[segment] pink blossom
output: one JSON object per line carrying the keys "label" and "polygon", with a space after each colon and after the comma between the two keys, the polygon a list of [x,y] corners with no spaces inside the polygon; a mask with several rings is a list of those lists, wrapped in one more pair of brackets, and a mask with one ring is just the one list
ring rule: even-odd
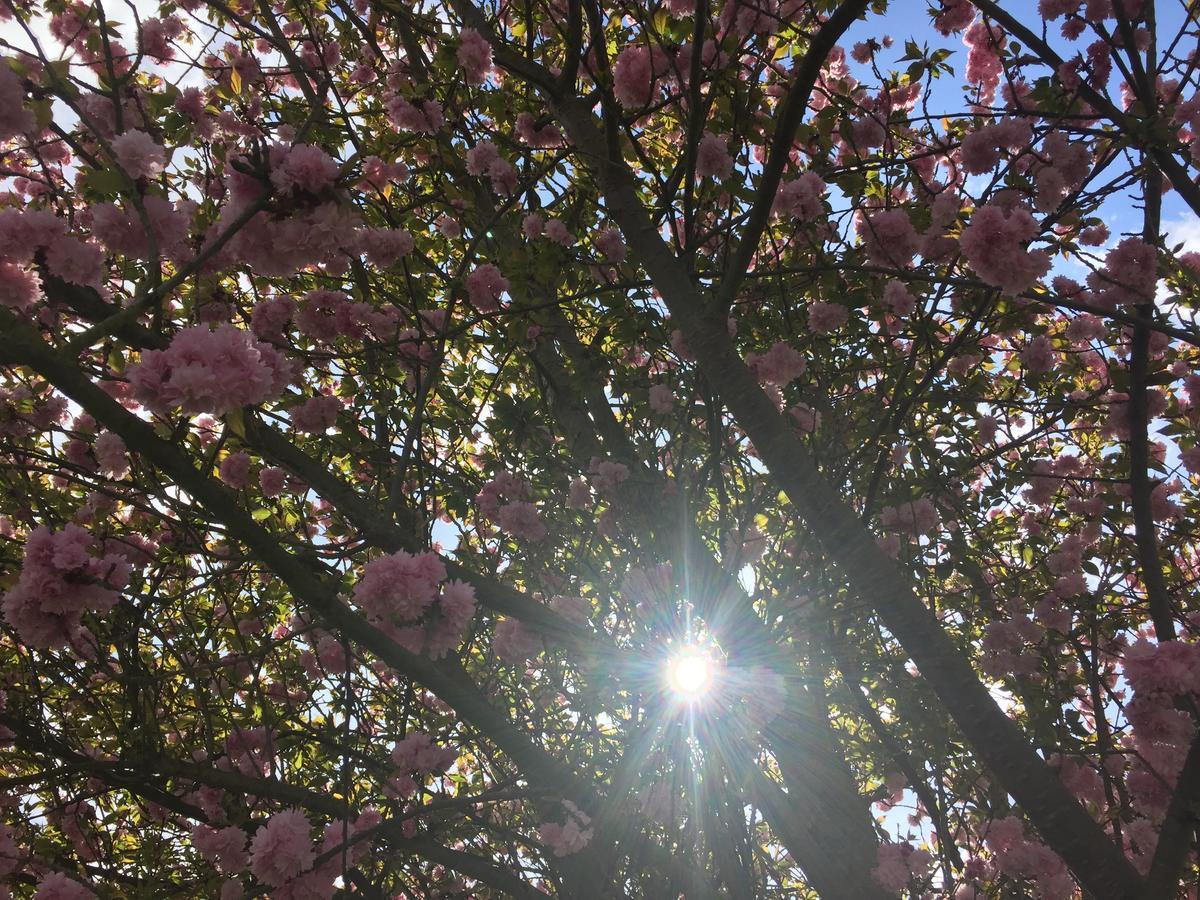
{"label": "pink blossom", "polygon": [[[308,197],[291,207],[295,212],[283,218],[264,211],[255,216],[238,231],[227,247],[228,260],[242,262],[260,275],[290,275],[320,262],[334,270],[345,266],[347,254],[358,252],[357,229],[358,215],[346,205],[340,204],[325,192],[314,206],[310,201],[317,198]],[[209,230],[210,241],[232,222],[228,221],[237,215],[237,203],[226,206],[217,222]]]}
{"label": "pink blossom", "polygon": [[1108,303],[1128,303],[1137,304],[1153,302],[1157,278],[1157,252],[1154,247],[1135,237],[1122,239],[1109,253],[1102,269],[1089,275],[1087,285]]}
{"label": "pink blossom", "polygon": [[516,171],[511,164],[500,156],[498,148],[490,141],[481,141],[468,151],[466,157],[466,167],[469,174],[477,176],[487,175],[493,188],[498,194],[508,196],[515,188],[517,177]]}
{"label": "pink blossom", "polygon": [[[22,858],[24,854],[15,839],[15,831],[12,826],[0,823],[0,877],[6,877],[14,872],[20,867]],[[0,709],[4,708],[5,696],[0,692]],[[11,732],[7,732],[6,738],[11,738]]]}
{"label": "pink blossom", "polygon": [[423,652],[433,659],[440,659],[457,646],[475,614],[476,605],[474,588],[462,581],[452,580],[444,585],[437,604],[437,615],[427,624]]}
{"label": "pink blossom", "polygon": [[327,862],[318,869],[300,874],[271,891],[271,900],[331,900],[336,892],[335,880],[340,872],[340,861],[336,859]]}
{"label": "pink blossom", "polygon": [[23,312],[32,308],[41,297],[41,282],[36,272],[9,262],[0,261],[0,305]]}
{"label": "pink blossom", "polygon": [[813,433],[819,427],[821,419],[821,413],[813,409],[807,404],[799,403],[789,410],[789,414],[796,420],[798,430],[804,433]]}
{"label": "pink blossom", "polygon": [[127,369],[133,397],[149,409],[161,415],[175,408],[191,414],[206,412],[223,415],[245,406],[259,403],[279,397],[293,376],[291,367],[281,353],[269,345],[253,340],[249,333],[227,324],[212,330],[204,326],[196,326],[177,332],[166,351],[144,350],[139,362]]}
{"label": "pink blossom", "polygon": [[572,479],[569,488],[568,505],[574,509],[585,509],[589,507],[591,503],[591,494],[589,486],[583,479],[577,477]]}
{"label": "pink blossom", "polygon": [[[759,381],[765,384],[774,384],[782,387],[789,384],[805,372],[808,363],[799,352],[783,341],[778,341],[765,354],[759,355],[752,353],[746,354],[746,364]],[[817,312],[818,321],[822,321],[822,316],[832,316],[835,320],[838,313]],[[847,317],[842,307],[835,307],[842,312],[841,319],[843,323]],[[812,307],[810,307],[810,326],[812,322]],[[813,304],[825,306],[830,304]],[[815,330],[822,330],[813,326]]]}
{"label": "pink blossom", "polygon": [[1072,318],[1065,332],[1067,339],[1078,344],[1085,344],[1090,341],[1102,339],[1108,331],[1105,321],[1101,317],[1088,314],[1081,314]]}
{"label": "pink blossom", "polygon": [[501,273],[498,267],[489,262],[474,269],[466,279],[466,285],[470,302],[481,313],[493,312],[499,309],[499,301],[502,294],[510,289],[510,283]]}
{"label": "pink blossom", "polygon": [[1161,641],[1155,645],[1142,638],[1128,647],[1125,654],[1124,671],[1125,677],[1139,695],[1160,693],[1174,696],[1200,693],[1200,645],[1174,640]]}
{"label": "pink blossom", "polygon": [[287,194],[298,191],[314,194],[318,194],[333,184],[338,174],[338,164],[324,151],[318,147],[306,144],[298,144],[284,150],[283,160],[274,163],[270,176],[271,182],[280,193]]}
{"label": "pink blossom", "polygon": [[156,143],[150,135],[141,130],[130,130],[112,139],[112,148],[118,164],[131,178],[154,177],[161,173],[166,165],[166,157],[164,149]]}
{"label": "pink blossom", "polygon": [[270,767],[272,759],[271,755],[276,737],[275,732],[263,727],[247,728],[237,727],[225,738],[225,753],[239,771],[246,775],[263,775]]}
{"label": "pink blossom", "polygon": [[882,146],[887,138],[887,132],[884,126],[875,115],[867,115],[852,122],[850,128],[850,135],[847,146],[859,151],[864,151],[876,147]]}
{"label": "pink blossom", "polygon": [[1067,898],[1074,895],[1074,885],[1062,860],[1047,847],[1035,841],[1025,839],[1021,822],[1015,816],[993,821],[988,831],[986,841],[1001,872],[1016,878],[1032,878],[1036,880],[1039,893],[1043,896]]}
{"label": "pink blossom", "polygon": [[864,218],[858,230],[869,258],[874,264],[891,268],[903,268],[910,265],[919,247],[919,236],[912,224],[907,212],[902,209],[888,209],[876,212]]}
{"label": "pink blossom", "polygon": [[546,218],[539,213],[531,212],[524,216],[522,220],[522,231],[528,239],[533,240],[539,237],[544,233]]}
{"label": "pink blossom", "polygon": [[477,30],[467,27],[460,31],[460,45],[455,56],[463,69],[467,82],[473,84],[484,84],[492,67],[492,50],[485,38]]}
{"label": "pink blossom", "polygon": [[497,519],[501,529],[516,537],[536,541],[540,541],[546,537],[547,531],[539,516],[536,507],[530,502],[513,502],[501,507],[498,512]]}
{"label": "pink blossom", "polygon": [[454,762],[458,754],[452,749],[438,745],[429,734],[419,731],[412,731],[395,744],[391,754],[392,762],[402,771],[423,776],[444,773]]}
{"label": "pink blossom", "polygon": [[15,586],[5,594],[1,606],[5,617],[24,642],[35,647],[53,649],[63,646],[80,636],[83,612],[107,613],[118,601],[117,590],[126,585],[131,567],[123,557],[115,554],[98,555],[91,535],[77,525],[68,524],[61,531],[53,532],[44,526],[37,527],[27,539],[21,573]]}
{"label": "pink blossom", "polygon": [[1083,0],[1039,0],[1038,9],[1040,15],[1049,22],[1077,11]]}
{"label": "pink blossom", "polygon": [[74,439],[67,442],[64,446],[64,454],[71,465],[90,471],[96,471],[96,464],[91,456],[87,442],[79,439]]}
{"label": "pink blossom", "polygon": [[696,176],[700,178],[712,177],[718,180],[727,179],[732,173],[734,162],[728,151],[727,141],[723,138],[706,131],[698,144],[695,165]]}
{"label": "pink blossom", "polygon": [[1048,164],[1038,165],[1034,170],[1037,188],[1035,204],[1039,210],[1048,211],[1056,209],[1065,194],[1083,184],[1091,169],[1091,153],[1083,141],[1070,141],[1066,134],[1060,131],[1053,131],[1044,139],[1041,155],[1048,158]]}
{"label": "pink blossom", "polygon": [[31,263],[37,250],[45,248],[58,241],[65,233],[65,221],[48,210],[20,210],[13,208],[0,209],[0,256],[12,263],[23,264]]}
{"label": "pink blossom", "polygon": [[427,332],[433,334],[442,334],[445,332],[447,319],[447,310],[443,309],[425,309],[417,311],[418,318],[420,323]]}
{"label": "pink blossom", "polygon": [[916,300],[909,292],[903,282],[891,278],[886,284],[883,297],[884,301],[889,307],[894,315],[901,317],[909,316],[915,308]]}
{"label": "pink blossom", "polygon": [[961,207],[961,199],[953,190],[945,190],[938,194],[933,200],[930,211],[931,215],[931,232],[938,235],[955,222],[959,215]]}
{"label": "pink blossom", "polygon": [[1049,269],[1049,255],[1044,251],[1028,251],[1025,244],[1037,234],[1037,225],[1029,211],[1021,207],[1003,208],[990,204],[977,209],[962,234],[960,244],[968,263],[983,281],[1009,294],[1016,294],[1028,289]]}
{"label": "pink blossom", "polygon": [[595,234],[592,239],[593,244],[601,253],[607,261],[618,264],[625,261],[627,254],[627,249],[621,234],[616,228],[608,227]]}
{"label": "pink blossom", "polygon": [[428,134],[435,134],[445,122],[441,103],[431,100],[423,101],[420,108],[398,94],[390,94],[384,98],[385,108],[388,120],[400,130]]}
{"label": "pink blossom", "polygon": [[575,239],[570,233],[564,223],[558,219],[552,219],[546,222],[544,230],[545,237],[551,241],[565,247],[569,247],[573,244]]}
{"label": "pink blossom", "polygon": [[877,853],[877,867],[871,871],[876,882],[889,891],[897,894],[902,892],[912,879],[922,877],[932,865],[932,856],[926,851],[913,847],[907,843],[885,842],[879,846]]}
{"label": "pink blossom", "polygon": [[614,82],[614,94],[619,103],[627,109],[634,109],[646,106],[653,96],[657,85],[653,55],[649,48],[641,45],[632,45],[626,47],[618,56],[613,70]]}
{"label": "pink blossom", "polygon": [[339,291],[317,289],[308,292],[304,297],[299,313],[296,317],[296,323],[304,334],[316,340],[333,343],[340,336],[355,336],[361,333],[361,324],[356,305],[351,303],[347,295]]}
{"label": "pink blossom", "polygon": [[848,321],[848,310],[839,304],[818,301],[810,304],[808,308],[808,322],[810,329],[819,334],[829,333],[839,328]]}
{"label": "pink blossom", "polygon": [[496,145],[489,140],[482,140],[467,152],[467,173],[471,175],[486,175],[488,170],[500,157],[500,152]]}
{"label": "pink blossom", "polygon": [[34,900],[96,900],[96,894],[84,885],[62,873],[51,873],[42,879],[34,896]]}
{"label": "pink blossom", "polygon": [[547,123],[539,128],[532,113],[526,111],[519,114],[516,121],[515,130],[518,137],[529,146],[536,148],[555,148],[563,145],[564,141],[562,133],[555,125]]}
{"label": "pink blossom", "polygon": [[963,41],[969,49],[965,77],[968,82],[979,85],[980,89],[980,101],[984,106],[992,103],[1003,69],[1000,54],[1007,42],[1003,31],[998,26],[986,24],[983,20],[976,20],[965,32]]}
{"label": "pink blossom", "polygon": [[1068,598],[1078,596],[1086,591],[1086,581],[1081,573],[1076,572],[1061,576],[1054,581],[1053,588],[1054,595],[1060,598]]}
{"label": "pink blossom", "polygon": [[613,494],[619,486],[627,480],[629,475],[628,467],[621,463],[597,458],[593,458],[590,463],[589,470],[593,487],[601,494]]}
{"label": "pink blossom", "polygon": [[1052,370],[1059,357],[1050,338],[1045,335],[1038,335],[1020,353],[1021,362],[1030,373],[1042,373]]}
{"label": "pink blossom", "polygon": [[993,124],[982,127],[969,134],[963,139],[960,149],[960,159],[965,170],[971,174],[982,174],[992,169],[1000,161],[999,150],[1004,149],[1015,152],[1028,148],[1032,141],[1032,130],[1027,120],[1011,118],[1001,120]]}
{"label": "pink blossom", "polygon": [[[159,256],[178,261],[190,258],[191,248],[188,243],[188,233],[195,206],[192,201],[181,201],[174,206],[164,197],[152,195],[143,198],[143,205]],[[92,207],[92,234],[112,252],[141,259],[150,259],[150,240],[139,216],[131,209],[123,209],[112,203],[102,203]]]}
{"label": "pink blossom", "polygon": [[537,633],[529,629],[518,619],[504,616],[496,623],[492,645],[492,648],[498,658],[506,663],[519,665],[538,655],[543,649],[542,639]]}
{"label": "pink blossom", "polygon": [[785,21],[801,4],[782,4],[777,0],[735,0],[723,6],[718,22],[720,34],[727,30],[739,35],[768,34],[777,27],[781,16]]}
{"label": "pink blossom", "polygon": [[342,407],[342,402],[336,397],[325,395],[316,395],[289,411],[292,427],[297,431],[314,434],[323,434],[335,424],[338,414]]}
{"label": "pink blossom", "polygon": [[928,498],[920,498],[917,500],[901,504],[897,507],[887,506],[881,510],[880,522],[883,528],[890,531],[899,531],[914,535],[929,533],[937,527],[939,519],[936,509]]}
{"label": "pink blossom", "polygon": [[393,265],[398,259],[408,256],[414,250],[415,242],[411,233],[403,229],[364,229],[359,234],[359,242],[368,261],[374,265],[385,267]]}
{"label": "pink blossom", "polygon": [[668,414],[674,410],[675,398],[670,386],[663,384],[655,384],[650,387],[648,399],[651,409],[658,414]]}
{"label": "pink blossom", "polygon": [[114,478],[122,478],[128,472],[129,464],[126,447],[122,439],[116,434],[109,432],[104,432],[97,436],[94,449],[96,458],[100,471]]}
{"label": "pink blossom", "polygon": [[259,484],[264,496],[270,498],[276,497],[284,492],[286,481],[286,474],[283,469],[276,467],[264,467],[259,474]]}
{"label": "pink blossom", "polygon": [[251,313],[251,331],[262,340],[280,343],[285,339],[287,327],[291,322],[296,310],[296,304],[291,298],[280,296],[261,301],[254,306]]}
{"label": "pink blossom", "polygon": [[564,823],[545,822],[538,826],[539,836],[555,857],[564,857],[578,852],[588,845],[593,836],[593,830],[587,826],[591,823],[590,817],[570,801],[563,800],[563,805],[567,813]]}
{"label": "pink blossom", "polygon": [[982,416],[977,419],[976,423],[979,436],[979,440],[984,443],[991,443],[995,438],[999,424],[998,420],[994,417],[990,416]]}
{"label": "pink blossom", "polygon": [[85,242],[69,236],[61,236],[52,242],[45,251],[46,264],[51,273],[62,280],[70,283],[97,288],[101,287],[104,273],[104,253],[100,246],[91,242]]}
{"label": "pink blossom", "polygon": [[[1105,424],[1106,432],[1123,439],[1128,440],[1130,432],[1129,417],[1129,395],[1122,393],[1113,392],[1104,397],[1109,406],[1109,412]],[[1167,409],[1167,397],[1159,390],[1152,389],[1147,392],[1147,413],[1150,420],[1160,415]]]}
{"label": "pink blossom", "polygon": [[827,186],[815,172],[805,172],[796,179],[782,184],[778,191],[773,204],[773,213],[778,216],[785,216],[805,221],[811,221],[824,213],[823,197]]}
{"label": "pink blossom", "polygon": [[0,142],[33,130],[36,124],[32,112],[24,106],[24,90],[21,80],[8,64],[8,60],[0,56]]}
{"label": "pink blossom", "polygon": [[206,101],[205,94],[196,87],[186,87],[181,93],[176,102],[176,109],[181,113],[194,122],[199,122],[204,118]]}
{"label": "pink blossom", "polygon": [[484,485],[480,492],[476,495],[475,500],[482,515],[489,518],[496,518],[501,502],[505,500],[529,500],[531,496],[531,485],[517,475],[506,472],[498,472],[491,481]]}
{"label": "pink blossom", "polygon": [[250,871],[260,881],[269,886],[278,887],[284,884],[291,878],[307,870],[312,866],[315,856],[310,822],[300,809],[291,809],[274,814],[255,834],[250,849]]}
{"label": "pink blossom", "polygon": [[243,452],[237,452],[226,456],[221,462],[219,468],[219,479],[232,488],[239,490],[246,488],[249,484],[249,476],[251,461],[250,456]]}
{"label": "pink blossom", "polygon": [[385,162],[378,156],[372,155],[364,159],[362,166],[363,182],[368,186],[376,190],[382,191],[389,187],[391,183],[403,183],[409,178],[409,169],[401,160],[390,164]]}
{"label": "pink blossom", "polygon": [[169,62],[175,57],[170,41],[181,36],[185,30],[182,22],[175,15],[164,18],[147,18],[142,21],[140,32],[140,47],[145,54],[161,62]]}
{"label": "pink blossom", "polygon": [[245,870],[249,860],[246,848],[248,838],[246,832],[235,826],[218,829],[204,824],[199,824],[192,829],[191,836],[193,845],[204,859],[224,874],[233,875]]}
{"label": "pink blossom", "polygon": [[438,584],[446,579],[445,567],[434,553],[412,555],[400,550],[393,554],[372,560],[363,568],[363,576],[355,586],[353,592],[354,601],[375,622],[408,622],[416,620],[436,599]]}

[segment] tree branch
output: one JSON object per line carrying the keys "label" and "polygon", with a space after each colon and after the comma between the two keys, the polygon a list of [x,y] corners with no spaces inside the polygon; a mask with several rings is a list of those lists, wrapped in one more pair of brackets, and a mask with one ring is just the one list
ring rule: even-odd
{"label": "tree branch", "polygon": [[684,268],[665,245],[638,199],[635,181],[621,161],[596,154],[603,145],[589,110],[576,100],[560,99],[551,102],[586,164],[595,170],[610,212],[678,322],[707,379],[716,386],[737,421],[752,440],[761,459],[856,594],[875,609],[886,626],[899,639],[975,749],[1030,816],[1045,841],[1063,857],[1082,884],[1106,896],[1135,897],[1141,892],[1141,878],[1096,823],[1081,807],[999,707],[979,679],[965,654],[951,641],[927,607],[915,596],[912,578],[883,553],[855,513],[819,474],[810,456],[748,370],[727,333],[724,318],[697,291]]}
{"label": "tree branch", "polygon": [[866,10],[871,0],[845,0],[812,38],[780,113],[772,139],[770,151],[760,179],[756,199],[743,227],[742,235],[724,273],[717,298],[717,307],[722,310],[729,310],[754,255],[770,215],[783,173],[791,154],[796,132],[802,120],[814,87],[827,58],[839,39]]}

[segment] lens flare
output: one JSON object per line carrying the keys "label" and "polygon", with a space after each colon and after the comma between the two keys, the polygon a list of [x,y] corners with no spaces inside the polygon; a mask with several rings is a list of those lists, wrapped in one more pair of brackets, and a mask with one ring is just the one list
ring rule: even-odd
{"label": "lens flare", "polygon": [[690,648],[672,657],[668,665],[668,682],[671,689],[677,694],[686,699],[693,700],[700,698],[711,688],[713,680],[713,663],[710,657],[698,649]]}

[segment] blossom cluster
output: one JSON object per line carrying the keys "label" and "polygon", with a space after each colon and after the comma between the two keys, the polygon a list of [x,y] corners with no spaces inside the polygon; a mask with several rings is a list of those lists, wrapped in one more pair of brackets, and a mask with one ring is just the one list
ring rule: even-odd
{"label": "blossom cluster", "polygon": [[475,498],[479,511],[484,517],[495,520],[502,530],[516,537],[536,541],[545,539],[547,531],[532,500],[532,484],[517,476],[506,472],[500,472],[482,488]]}
{"label": "blossom cluster", "polygon": [[80,642],[88,633],[81,623],[84,612],[101,613],[109,611],[119,599],[117,591],[128,583],[131,565],[122,554],[97,552],[96,541],[85,529],[69,523],[61,531],[52,531],[44,526],[37,527],[28,537],[20,575],[15,586],[5,594],[0,604],[5,618],[25,643],[35,647],[53,649]]}
{"label": "blossom cluster", "polygon": [[570,800],[563,800],[562,804],[566,812],[563,822],[543,822],[538,827],[539,836],[556,858],[568,856],[580,851],[589,844],[593,836],[593,830],[590,826],[591,818]]}
{"label": "blossom cluster", "polygon": [[153,412],[164,415],[176,410],[191,413],[227,414],[243,407],[278,398],[295,375],[291,364],[276,347],[254,340],[250,332],[225,324],[213,329],[203,325],[187,328],[177,333],[166,350],[147,350],[142,353],[140,361],[129,367],[128,375],[134,398]]}
{"label": "blossom cluster", "polygon": [[476,612],[474,588],[462,581],[448,580],[445,567],[436,554],[429,552],[414,554],[398,551],[366,563],[362,576],[353,589],[353,599],[369,620],[410,652],[440,658],[454,648]]}

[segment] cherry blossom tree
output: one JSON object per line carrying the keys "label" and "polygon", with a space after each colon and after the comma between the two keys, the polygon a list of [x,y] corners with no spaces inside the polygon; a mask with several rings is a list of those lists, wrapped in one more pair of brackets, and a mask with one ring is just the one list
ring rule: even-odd
{"label": "cherry blossom tree", "polygon": [[0,0],[0,893],[43,900],[132,897],[825,898],[1196,898],[1200,754],[1200,438],[1200,252],[1175,236],[1200,222],[1200,21],[1195,3],[1146,0],[893,0],[525,0],[128,1]]}

